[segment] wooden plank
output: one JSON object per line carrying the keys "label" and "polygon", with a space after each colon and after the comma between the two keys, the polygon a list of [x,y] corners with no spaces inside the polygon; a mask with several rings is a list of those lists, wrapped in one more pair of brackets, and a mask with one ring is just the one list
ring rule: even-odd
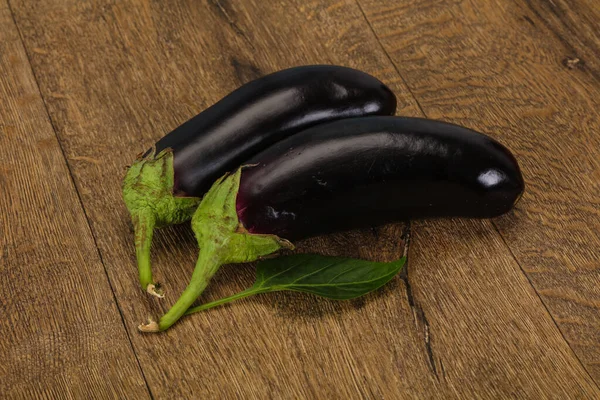
{"label": "wooden plank", "polygon": [[148,391],[125,330],[81,205],[69,175],[68,169],[51,125],[17,30],[6,2],[0,0],[0,185],[0,293],[0,308],[2,317],[0,321],[0,391],[2,398],[149,398]]}
{"label": "wooden plank", "polygon": [[[194,241],[185,225],[159,233],[153,265],[168,291],[166,303],[147,298],[138,288],[128,217],[119,197],[123,164],[165,133],[247,80],[288,66],[315,62],[345,64],[370,72],[389,82],[399,96],[400,114],[419,115],[418,107],[364,20],[355,2],[323,2],[211,1],[163,5],[132,0],[120,2],[18,2],[14,6],[43,93],[62,140],[125,319],[152,393],[159,397],[211,396],[344,398],[461,397],[476,393],[489,396],[546,394],[599,395],[491,224],[459,221],[418,225],[408,276],[397,279],[384,291],[359,302],[337,303],[306,296],[282,294],[264,296],[188,318],[163,335],[145,336],[134,331],[149,311],[156,313],[167,307],[186,284],[196,257]],[[383,229],[315,239],[302,244],[302,249],[382,259],[397,257],[404,246],[400,238],[403,225],[393,225]],[[252,281],[252,268],[232,265],[220,272],[205,299],[237,291]],[[430,253],[421,247],[427,237],[433,244]]]}
{"label": "wooden plank", "polygon": [[[175,300],[188,281],[197,250],[187,225],[158,233],[154,251],[155,275],[166,285],[167,297],[165,304],[149,298],[138,288],[130,226],[119,192],[124,165],[138,153],[174,127],[245,82],[263,74],[294,65],[312,63],[335,63],[357,67],[387,80],[398,95],[401,112],[417,114],[415,104],[368,30],[355,6],[340,5],[327,12],[318,5],[293,4],[292,8],[278,3],[251,2],[238,5],[221,1],[180,3],[176,6],[134,1],[114,3],[104,2],[16,2],[13,7],[33,59],[33,64],[79,188],[144,373],[155,397],[207,397],[321,397],[325,398],[392,397],[399,392],[432,397],[439,386],[432,375],[421,330],[416,329],[403,280],[398,278],[386,291],[355,302],[337,303],[300,295],[269,295],[187,318],[166,334],[149,336],[137,333],[137,326],[151,312],[157,314]],[[376,231],[378,236],[344,235],[304,243],[304,249],[314,248],[389,260],[402,254],[402,224]],[[217,276],[206,298],[230,294],[253,282],[252,267],[231,266]],[[264,20],[279,21],[279,31],[270,30],[262,24]]]}
{"label": "wooden plank", "polygon": [[[460,123],[489,133],[512,148],[521,162],[527,185],[526,193],[515,212],[494,222],[497,229],[540,296],[572,349],[596,383],[600,383],[600,209],[600,128],[598,69],[600,42],[597,29],[600,10],[595,1],[542,1],[532,0],[477,2],[423,0],[409,6],[392,1],[361,0],[369,21],[428,117]],[[436,244],[428,239],[414,243],[413,251],[424,257]],[[519,301],[512,290],[496,294],[511,297],[511,301]],[[447,225],[425,225],[433,234]],[[564,60],[580,58],[580,62],[570,64]]]}

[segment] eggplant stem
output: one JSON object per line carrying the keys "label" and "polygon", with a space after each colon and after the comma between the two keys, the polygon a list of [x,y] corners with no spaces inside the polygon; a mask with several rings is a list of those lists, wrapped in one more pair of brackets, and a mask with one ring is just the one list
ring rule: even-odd
{"label": "eggplant stem", "polygon": [[158,325],[159,331],[164,331],[170,327],[182,317],[207,286],[210,280],[223,263],[222,249],[209,245],[208,248],[201,249],[199,255],[194,272],[188,285],[175,304],[169,310],[169,311],[160,318]]}
{"label": "eggplant stem", "polygon": [[200,198],[175,196],[173,154],[172,149],[168,148],[155,155],[154,151],[147,155],[137,159],[127,171],[123,184],[123,199],[132,218],[135,230],[135,243],[140,282],[142,289],[155,296],[162,297],[162,293],[158,291],[152,277],[151,264],[151,246],[154,229],[170,225],[182,223],[190,220],[200,201]]}
{"label": "eggplant stem", "polygon": [[142,289],[147,291],[152,294],[150,291],[150,286],[155,289],[155,283],[153,282],[153,278],[151,266],[151,247],[155,223],[155,218],[152,212],[148,211],[146,211],[135,214],[132,218],[135,231],[135,243],[137,263],[138,265],[139,279]]}

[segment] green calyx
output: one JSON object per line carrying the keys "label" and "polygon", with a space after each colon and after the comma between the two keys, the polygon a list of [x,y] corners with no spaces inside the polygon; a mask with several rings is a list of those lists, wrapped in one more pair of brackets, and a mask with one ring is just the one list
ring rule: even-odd
{"label": "green calyx", "polygon": [[162,294],[156,291],[151,269],[150,252],[154,229],[184,222],[191,219],[201,199],[194,197],[174,196],[174,177],[173,154],[172,149],[165,149],[156,155],[154,150],[146,156],[138,158],[128,170],[123,182],[123,199],[130,213],[135,231],[135,243],[140,282],[143,289],[156,296],[162,297]]}
{"label": "green calyx", "polygon": [[203,199],[192,218],[192,228],[195,234],[200,250],[195,269],[189,284],[173,307],[156,322],[152,321],[145,325],[140,325],[139,329],[143,332],[153,332],[164,331],[174,324],[188,309],[204,290],[212,277],[223,264],[251,262],[284,248],[292,249],[293,245],[286,240],[273,235],[252,234],[247,232],[237,217],[236,206],[236,200],[240,182],[241,168],[232,174],[224,176],[215,183]]}

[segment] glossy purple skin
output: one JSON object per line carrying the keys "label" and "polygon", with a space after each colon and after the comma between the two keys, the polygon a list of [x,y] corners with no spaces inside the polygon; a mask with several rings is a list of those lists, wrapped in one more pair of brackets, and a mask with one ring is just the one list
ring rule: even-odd
{"label": "glossy purple skin", "polygon": [[339,66],[318,65],[297,67],[277,72],[247,83],[201,113],[180,126],[156,143],[156,153],[166,148],[172,148],[174,155],[175,185],[174,192],[180,195],[201,196],[208,190],[214,181],[228,171],[235,169],[254,155],[276,142],[316,124],[347,118],[371,115],[394,115],[396,108],[396,98],[389,88],[376,78],[361,71]]}
{"label": "glossy purple skin", "polygon": [[243,169],[237,199],[237,209],[240,222],[252,233],[275,234],[290,241],[326,233],[373,226],[415,218],[454,217],[488,218],[498,216],[510,210],[524,191],[524,182],[517,161],[508,149],[490,137],[456,125],[425,119],[393,117],[367,117],[334,122],[310,128],[272,146],[249,161],[257,166]]}

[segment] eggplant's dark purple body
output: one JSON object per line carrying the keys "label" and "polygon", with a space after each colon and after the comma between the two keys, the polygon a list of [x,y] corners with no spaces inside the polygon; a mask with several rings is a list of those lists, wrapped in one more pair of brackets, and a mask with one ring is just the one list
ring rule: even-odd
{"label": "eggplant's dark purple body", "polygon": [[369,115],[393,115],[396,108],[396,97],[381,81],[361,71],[337,66],[316,65],[292,68],[271,74],[244,85],[164,137],[156,145],[156,153],[172,147],[174,155],[175,185],[174,192],[190,196],[202,196],[215,180],[226,172],[236,168],[252,156],[276,142],[313,125],[339,119]]}
{"label": "eggplant's dark purple body", "polygon": [[465,217],[484,218],[498,216],[510,210],[524,190],[524,182],[517,162],[508,149],[489,137],[462,127],[437,121],[414,118],[388,117],[367,117],[329,123],[308,129],[274,145],[249,161],[257,166],[245,168],[242,172],[237,201],[238,216],[241,222],[250,232],[272,234],[291,240],[332,232],[378,225],[390,222],[416,218],[441,217]]}

